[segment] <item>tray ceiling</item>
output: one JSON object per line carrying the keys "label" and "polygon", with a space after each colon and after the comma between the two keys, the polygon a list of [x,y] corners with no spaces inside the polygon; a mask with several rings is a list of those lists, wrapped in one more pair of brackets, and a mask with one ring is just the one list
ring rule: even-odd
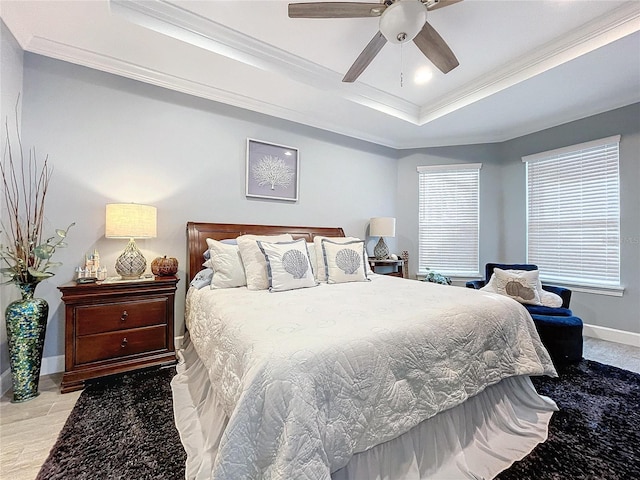
{"label": "tray ceiling", "polygon": [[[640,2],[565,0],[523,1],[468,0],[429,12],[428,20],[455,52],[461,65],[444,76],[412,45],[387,44],[354,84],[341,83],[341,78],[378,29],[378,19],[289,19],[286,2],[278,1],[99,1],[1,2],[0,15],[25,50],[339,133],[394,148],[406,148],[501,141],[640,101]],[[420,85],[413,80],[419,69],[431,79]]]}

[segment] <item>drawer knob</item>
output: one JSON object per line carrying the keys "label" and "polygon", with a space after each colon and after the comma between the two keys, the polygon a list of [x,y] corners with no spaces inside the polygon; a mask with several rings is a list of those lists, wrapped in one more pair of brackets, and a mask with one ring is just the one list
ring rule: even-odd
{"label": "drawer knob", "polygon": [[121,319],[122,322],[126,321],[126,320],[128,316],[128,314],[126,310],[122,313],[120,320]]}
{"label": "drawer knob", "polygon": [[121,348],[125,348],[128,343],[128,341],[126,337],[124,338],[123,339],[121,343]]}

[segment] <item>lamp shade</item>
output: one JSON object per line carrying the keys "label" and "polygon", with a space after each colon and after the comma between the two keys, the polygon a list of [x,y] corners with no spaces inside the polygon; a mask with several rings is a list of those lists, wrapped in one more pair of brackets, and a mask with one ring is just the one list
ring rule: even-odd
{"label": "lamp shade", "polygon": [[396,219],[392,217],[375,217],[370,219],[370,236],[387,237],[395,237],[395,227]]}
{"label": "lamp shade", "polygon": [[140,239],[149,238],[155,238],[157,233],[157,211],[156,207],[145,205],[130,203],[106,204],[105,231],[105,238],[136,238]]}

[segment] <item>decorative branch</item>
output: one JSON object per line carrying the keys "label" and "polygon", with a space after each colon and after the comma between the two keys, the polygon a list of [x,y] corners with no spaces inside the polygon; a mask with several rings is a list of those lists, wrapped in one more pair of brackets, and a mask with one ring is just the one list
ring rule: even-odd
{"label": "decorative branch", "polygon": [[39,167],[35,148],[29,149],[29,155],[26,161],[19,131],[18,118],[18,104],[16,104],[16,126],[20,166],[15,162],[7,121],[5,121],[6,140],[4,144],[3,160],[0,164],[0,172],[8,221],[7,226],[0,222],[1,230],[9,241],[7,246],[0,244],[0,259],[6,267],[0,269],[1,274],[10,277],[9,281],[26,283],[40,280],[55,275],[49,269],[61,264],[49,261],[56,249],[66,247],[64,240],[68,231],[74,224],[70,224],[65,230],[56,230],[57,237],[50,237],[43,243],[42,238],[46,197],[52,172],[48,165],[48,155]]}

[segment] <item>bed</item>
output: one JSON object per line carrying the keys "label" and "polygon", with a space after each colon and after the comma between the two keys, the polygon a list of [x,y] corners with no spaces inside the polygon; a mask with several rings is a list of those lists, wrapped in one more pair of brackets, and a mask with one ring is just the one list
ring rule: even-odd
{"label": "bed", "polygon": [[[489,293],[369,273],[367,281],[329,284],[280,292],[252,291],[245,287],[188,289],[185,317],[187,329],[173,386],[175,421],[187,454],[186,478],[223,480],[254,479],[404,480],[423,478],[492,478],[547,439],[548,424],[556,406],[552,400],[537,394],[529,378],[533,375],[557,375],[525,308],[511,299]],[[187,226],[189,280],[201,270],[208,239],[227,240],[248,234],[273,235],[286,233],[310,243],[317,237],[345,237],[341,228],[293,227],[189,222]]]}

